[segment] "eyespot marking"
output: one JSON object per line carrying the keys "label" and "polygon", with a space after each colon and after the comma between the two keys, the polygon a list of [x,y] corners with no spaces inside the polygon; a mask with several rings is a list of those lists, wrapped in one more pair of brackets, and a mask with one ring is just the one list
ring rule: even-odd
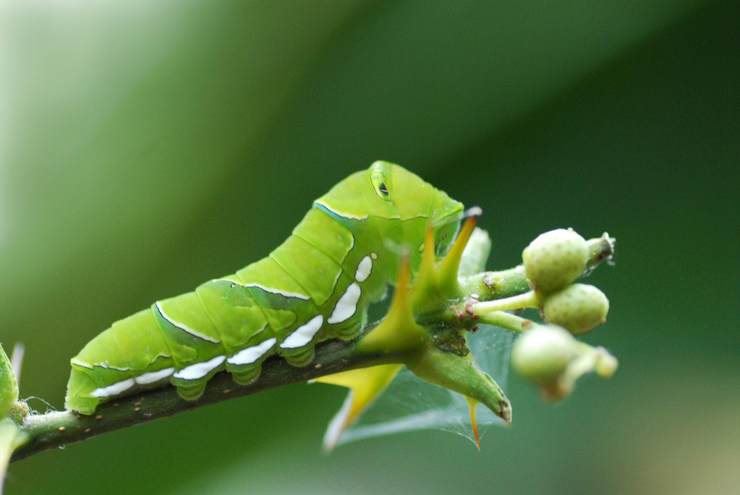
{"label": "eyespot marking", "polygon": [[318,315],[303,325],[299,327],[280,344],[280,348],[289,349],[300,347],[309,343],[320,329],[323,323],[323,315]]}
{"label": "eyespot marking", "polygon": [[370,172],[370,179],[376,193],[379,197],[385,201],[391,201],[391,193],[392,189],[391,178],[391,164],[383,161],[376,161],[371,165]]}

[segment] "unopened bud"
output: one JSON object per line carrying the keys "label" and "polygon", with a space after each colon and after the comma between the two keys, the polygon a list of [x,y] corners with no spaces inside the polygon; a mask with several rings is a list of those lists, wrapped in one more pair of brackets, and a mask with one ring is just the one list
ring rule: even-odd
{"label": "unopened bud", "polygon": [[524,333],[514,344],[512,352],[512,365],[522,376],[535,383],[542,385],[547,385],[556,382],[565,371],[570,363],[577,355],[577,342],[566,330],[552,325],[537,327]]}
{"label": "unopened bud", "polygon": [[594,286],[585,284],[574,284],[548,296],[545,300],[543,308],[544,316],[546,321],[566,328],[574,334],[578,335],[586,333],[605,322],[609,308],[609,301],[603,292]]}
{"label": "unopened bud", "polygon": [[571,229],[557,229],[541,234],[524,249],[522,256],[527,277],[535,290],[542,293],[550,293],[568,285],[578,278],[585,270],[588,258],[588,245],[584,238]]}

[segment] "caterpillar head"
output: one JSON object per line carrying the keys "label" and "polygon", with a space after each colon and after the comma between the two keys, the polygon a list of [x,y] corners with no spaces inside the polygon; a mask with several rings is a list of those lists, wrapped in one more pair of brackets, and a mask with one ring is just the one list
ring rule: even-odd
{"label": "caterpillar head", "polygon": [[442,251],[446,249],[454,237],[463,213],[463,205],[401,166],[385,161],[376,161],[368,169],[355,173],[339,183],[326,194],[317,200],[316,204],[334,216],[348,221],[387,220],[398,224],[398,228],[390,228],[386,233],[387,237],[400,244],[407,245],[413,251],[422,244],[425,227],[431,223],[434,229],[438,248]]}

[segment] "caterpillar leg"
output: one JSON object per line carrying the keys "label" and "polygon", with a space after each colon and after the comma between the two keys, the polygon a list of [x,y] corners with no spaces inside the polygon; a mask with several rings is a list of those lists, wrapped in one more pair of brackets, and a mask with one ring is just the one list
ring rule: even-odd
{"label": "caterpillar leg", "polygon": [[177,394],[183,399],[187,401],[195,401],[199,399],[203,394],[206,387],[206,383],[195,383],[191,384],[176,386]]}
{"label": "caterpillar leg", "polygon": [[226,370],[231,374],[234,381],[240,385],[248,385],[256,381],[259,377],[261,373],[262,364],[270,354],[277,341],[274,337],[266,340],[256,345],[248,347],[238,352],[230,357],[226,360]]}
{"label": "caterpillar leg", "polygon": [[[291,365],[297,367],[302,367],[306,366],[312,362],[315,356],[315,346],[318,341],[323,339],[312,339],[299,347],[289,347],[291,344],[291,336],[280,345],[280,355]],[[338,325],[332,325],[328,333],[330,336],[344,340],[351,340],[359,336],[366,322],[366,312]],[[301,334],[300,328],[293,334]]]}
{"label": "caterpillar leg", "polygon": [[302,348],[288,351],[283,351],[281,355],[291,366],[298,367],[304,367],[311,363],[315,356],[315,346],[313,343]]}
{"label": "caterpillar leg", "polygon": [[207,383],[215,374],[224,369],[224,365],[225,357],[221,355],[206,361],[196,363],[179,370],[174,374],[170,380],[171,384],[177,388],[178,395],[185,400],[191,401],[198,400],[204,393]]}
{"label": "caterpillar leg", "polygon": [[255,365],[247,366],[242,368],[238,370],[232,369],[227,368],[227,371],[232,375],[232,379],[239,385],[248,385],[255,382],[259,377],[261,373],[262,364],[257,364]]}
{"label": "caterpillar leg", "polygon": [[[318,316],[306,323],[280,344],[280,355],[291,365],[297,367],[304,367],[311,363],[315,356],[315,344],[329,336],[345,340],[351,340],[359,336],[367,320],[367,312],[363,311],[349,319],[330,326],[326,336],[318,339],[313,337],[318,334],[324,323],[323,317]],[[311,333],[311,338],[307,335]]]}
{"label": "caterpillar leg", "polygon": [[363,311],[362,313],[346,321],[332,327],[331,332],[334,337],[347,341],[352,340],[359,336],[362,330],[365,326],[367,322],[367,311]]}

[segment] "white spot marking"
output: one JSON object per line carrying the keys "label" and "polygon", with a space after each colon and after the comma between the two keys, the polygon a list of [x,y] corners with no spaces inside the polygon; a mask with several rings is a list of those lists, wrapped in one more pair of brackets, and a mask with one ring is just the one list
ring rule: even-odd
{"label": "white spot marking", "polygon": [[356,311],[357,303],[361,295],[361,291],[360,286],[356,283],[352,283],[346,290],[337,302],[335,307],[331,315],[328,320],[328,323],[333,324],[342,322],[350,318]]}
{"label": "white spot marking", "polygon": [[174,319],[167,315],[162,307],[160,302],[156,302],[155,305],[161,316],[170,323],[177,328],[197,338],[213,343],[219,343],[220,341],[210,336],[204,334],[193,329],[185,324]]}
{"label": "white spot marking", "polygon": [[152,372],[145,373],[139,376],[134,378],[136,384],[145,385],[157,382],[166,378],[173,374],[174,368],[171,367],[160,370]]}
{"label": "white spot marking", "polygon": [[357,268],[356,272],[355,277],[358,282],[364,282],[370,276],[372,269],[373,264],[371,256],[365,256],[360,262]]}
{"label": "white spot marking", "polygon": [[93,391],[91,394],[92,397],[103,398],[112,396],[117,395],[125,391],[134,386],[135,382],[133,378],[131,378],[113,384],[107,387],[99,388]]}
{"label": "white spot marking", "polygon": [[196,380],[204,377],[214,369],[221,365],[225,361],[225,356],[217,356],[207,361],[196,363],[180,370],[174,374],[175,378],[187,380]]}
{"label": "white spot marking", "polygon": [[276,338],[270,338],[257,345],[244,349],[227,359],[227,363],[235,365],[242,365],[254,363],[273,347],[276,342]]}
{"label": "white spot marking", "polygon": [[280,348],[288,349],[300,347],[310,342],[311,340],[320,329],[323,323],[323,315],[318,315],[303,325],[299,327],[280,344]]}
{"label": "white spot marking", "polygon": [[369,255],[371,256],[373,260],[376,260],[378,257],[377,253],[373,252]]}

